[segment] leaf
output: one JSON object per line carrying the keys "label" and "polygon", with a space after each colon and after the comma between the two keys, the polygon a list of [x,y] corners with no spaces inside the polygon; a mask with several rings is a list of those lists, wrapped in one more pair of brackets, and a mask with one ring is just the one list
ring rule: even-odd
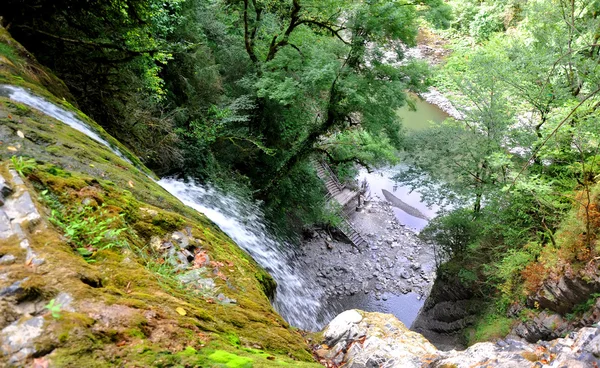
{"label": "leaf", "polygon": [[202,251],[196,254],[193,262],[193,266],[194,268],[198,268],[202,267],[207,263],[208,259],[207,253],[206,251]]}
{"label": "leaf", "polygon": [[186,310],[180,307],[177,307],[176,310],[176,312],[182,316],[184,316],[188,313],[185,311]]}

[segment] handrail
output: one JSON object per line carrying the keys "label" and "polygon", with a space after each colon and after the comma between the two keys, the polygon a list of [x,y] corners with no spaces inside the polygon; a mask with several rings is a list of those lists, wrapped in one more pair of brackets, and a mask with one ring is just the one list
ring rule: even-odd
{"label": "handrail", "polygon": [[341,184],[341,183],[337,177],[337,176],[331,169],[327,163],[321,160],[318,160],[318,164],[320,164],[327,172],[330,177],[331,181],[332,180],[341,192],[344,188],[345,190],[345,185]]}

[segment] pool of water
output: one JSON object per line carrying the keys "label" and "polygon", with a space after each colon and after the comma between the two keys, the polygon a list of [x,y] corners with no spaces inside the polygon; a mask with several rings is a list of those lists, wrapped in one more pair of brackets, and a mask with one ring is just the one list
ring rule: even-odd
{"label": "pool of water", "polygon": [[[414,208],[430,219],[436,215],[437,208],[432,208],[428,207],[422,202],[420,193],[416,190],[411,192],[411,187],[399,185],[391,178],[407,166],[399,165],[394,167],[377,170],[370,173],[363,169],[359,174],[359,181],[366,179],[369,186],[369,192],[373,199],[386,200],[382,190],[387,190],[407,205]],[[397,207],[393,207],[394,212],[399,222],[414,230],[419,231],[427,225],[428,221],[421,218],[416,217]]]}
{"label": "pool of water", "polygon": [[[413,215],[416,210],[430,219],[436,215],[438,208],[431,208],[426,206],[421,199],[421,195],[418,190],[412,191],[410,187],[396,184],[392,177],[408,167],[404,163],[396,166],[377,170],[370,173],[366,170],[362,170],[359,175],[359,181],[366,179],[369,185],[370,194],[382,200],[386,200],[382,190],[388,191],[404,204],[413,208],[413,214],[409,213],[401,208],[406,206],[394,207],[395,214],[399,222],[417,231],[422,230],[429,221]],[[408,95],[415,103],[416,111],[412,111],[407,105],[398,111],[398,116],[402,118],[404,127],[409,135],[413,132],[424,130],[432,126],[432,122],[439,123],[445,120],[449,115],[436,106],[425,101],[413,94]]]}
{"label": "pool of water", "polygon": [[412,111],[407,105],[397,111],[397,115],[402,119],[403,125],[409,135],[411,131],[417,131],[426,129],[431,127],[431,121],[440,123],[450,116],[438,107],[423,100],[415,94],[409,94],[409,98],[414,102],[417,111]]}

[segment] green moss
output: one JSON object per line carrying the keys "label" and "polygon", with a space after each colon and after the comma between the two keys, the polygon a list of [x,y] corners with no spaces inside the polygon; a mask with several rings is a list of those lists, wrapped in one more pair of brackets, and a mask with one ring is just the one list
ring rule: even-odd
{"label": "green moss", "polygon": [[5,44],[1,43],[0,44],[0,55],[4,56],[9,60],[12,62],[16,62],[17,61],[17,57],[15,54],[13,49],[9,46]]}
{"label": "green moss", "polygon": [[[33,92],[75,113],[108,141],[121,148],[134,164],[128,163],[85,135],[37,111],[0,97],[0,171],[12,155],[34,157],[38,165],[28,176],[28,183],[35,187],[42,202],[53,208],[78,208],[85,199],[93,207],[104,205],[108,216],[121,216],[125,230],[121,234],[128,247],[97,251],[95,264],[88,264],[64,240],[62,234],[46,221],[30,235],[31,247],[46,261],[38,270],[26,269],[9,273],[15,279],[29,278],[26,284],[27,298],[49,300],[60,290],[73,296],[75,312],[64,312],[59,320],[50,319],[38,352],[51,352],[52,366],[61,367],[79,366],[92,367],[212,366],[211,355],[220,359],[229,354],[236,359],[217,363],[249,362],[256,368],[286,365],[301,367],[317,367],[305,342],[272,308],[267,297],[276,288],[273,279],[227,236],[204,216],[185,206],[146,175],[150,172],[117,141],[74,107],[61,82],[32,60],[23,57],[26,52],[0,26],[0,44],[9,46],[16,58],[8,63],[0,57],[0,82],[31,88]],[[213,261],[234,266],[221,268],[225,280],[215,276],[215,281],[222,292],[238,301],[237,305],[223,306],[191,292],[146,266],[151,262],[164,264],[164,255],[153,253],[148,244],[152,237],[168,237],[171,232],[189,230]],[[0,249],[6,249],[20,257],[25,257],[18,243],[12,240],[0,242]],[[265,350],[248,350],[248,346],[260,345]],[[184,317],[175,311],[180,307],[187,311]],[[17,153],[7,150],[8,145],[17,147]],[[49,209],[40,207],[42,214],[49,215]],[[25,139],[16,134],[21,130]]]}
{"label": "green moss", "polygon": [[252,360],[248,358],[235,355],[221,350],[217,350],[209,356],[210,360],[216,363],[220,363],[224,364],[228,368],[252,368]]}
{"label": "green moss", "polygon": [[491,312],[479,318],[475,325],[471,328],[467,329],[467,336],[468,346],[479,342],[492,341],[497,339],[504,338],[510,331],[516,320]]}
{"label": "green moss", "polygon": [[238,336],[232,333],[228,333],[230,334],[226,334],[226,338],[231,345],[236,346],[240,346],[241,342]]}

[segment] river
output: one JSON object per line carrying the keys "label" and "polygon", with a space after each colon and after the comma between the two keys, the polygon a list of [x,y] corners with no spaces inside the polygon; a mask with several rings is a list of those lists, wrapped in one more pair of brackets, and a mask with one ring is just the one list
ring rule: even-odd
{"label": "river", "polygon": [[[415,210],[431,220],[436,214],[437,208],[431,208],[426,206],[421,199],[421,195],[418,190],[412,191],[410,187],[398,184],[391,178],[406,169],[406,165],[402,163],[396,166],[378,169],[370,173],[364,169],[360,171],[358,179],[361,181],[366,179],[369,186],[371,195],[382,200],[387,199],[384,190],[389,192],[401,202],[400,205],[392,201],[388,200],[394,207],[393,209],[397,219],[400,223],[409,227],[418,232],[426,226],[428,221],[418,216],[414,215]],[[426,129],[432,126],[431,122],[440,123],[450,116],[436,106],[429,103],[421,99],[415,95],[409,95],[415,102],[416,111],[410,110],[408,106],[405,106],[398,111],[398,116],[402,119],[406,134]]]}

